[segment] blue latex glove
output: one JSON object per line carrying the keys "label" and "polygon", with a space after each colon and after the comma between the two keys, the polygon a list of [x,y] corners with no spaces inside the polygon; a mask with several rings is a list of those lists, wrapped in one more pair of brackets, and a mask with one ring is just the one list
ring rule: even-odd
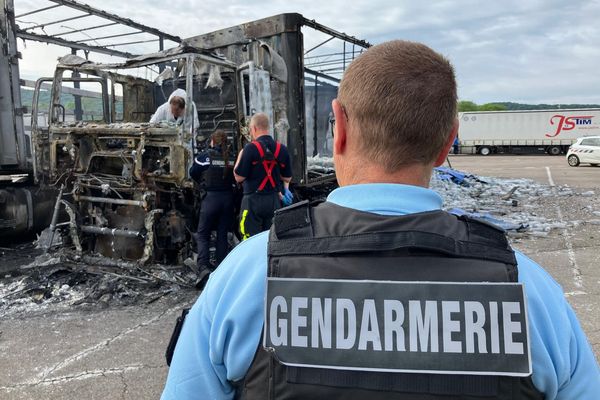
{"label": "blue latex glove", "polygon": [[285,188],[282,200],[283,205],[287,207],[293,203],[293,195],[291,191],[289,189]]}

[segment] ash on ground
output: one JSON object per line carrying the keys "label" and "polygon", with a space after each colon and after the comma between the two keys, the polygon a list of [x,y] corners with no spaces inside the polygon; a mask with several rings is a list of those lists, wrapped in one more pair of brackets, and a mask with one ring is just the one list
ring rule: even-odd
{"label": "ash on ground", "polygon": [[183,290],[194,290],[194,283],[197,277],[192,263],[180,266],[155,265],[145,266],[138,266],[132,263],[113,263],[101,257],[88,257],[83,261],[74,261],[65,255],[49,254],[40,254],[35,260],[4,275],[0,282],[0,318],[21,313],[34,313],[50,311],[69,310],[75,308],[104,308],[115,305],[149,304],[167,295],[177,294]]}

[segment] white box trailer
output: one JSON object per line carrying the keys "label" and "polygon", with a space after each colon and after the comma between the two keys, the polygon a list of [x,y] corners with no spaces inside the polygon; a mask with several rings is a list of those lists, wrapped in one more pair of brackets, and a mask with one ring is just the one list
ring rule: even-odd
{"label": "white box trailer", "polygon": [[569,147],[579,137],[600,134],[600,108],[588,109],[562,109],[527,111],[459,112],[459,140],[461,153],[486,155],[494,153],[528,153],[545,152],[552,155],[566,153]]}

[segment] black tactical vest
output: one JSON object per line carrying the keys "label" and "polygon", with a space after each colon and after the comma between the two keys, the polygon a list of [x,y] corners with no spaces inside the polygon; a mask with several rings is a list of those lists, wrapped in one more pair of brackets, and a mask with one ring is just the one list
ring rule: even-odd
{"label": "black tactical vest", "polygon": [[230,157],[228,164],[226,164],[220,150],[212,148],[209,151],[211,163],[210,168],[203,173],[203,182],[204,186],[207,191],[221,191],[232,190],[234,184],[233,169],[233,165]]}
{"label": "black tactical vest", "polygon": [[[307,293],[313,290],[311,282],[322,284],[341,282],[360,284],[366,281],[379,281],[382,287],[396,284],[408,288],[426,282],[448,286],[455,282],[475,286],[494,285],[502,288],[505,282],[517,282],[518,274],[515,256],[502,230],[483,222],[438,211],[398,216],[384,216],[343,207],[327,202],[313,208],[304,202],[277,211],[270,233],[268,252],[268,279],[301,282]],[[334,399],[402,400],[475,399],[541,399],[545,398],[534,386],[529,372],[520,376],[480,375],[453,373],[421,373],[439,367],[432,364],[418,372],[395,372],[322,368],[315,366],[283,365],[273,347],[263,346],[271,328],[266,326],[254,359],[244,380],[237,384],[237,399],[251,400]],[[321,366],[330,362],[324,350],[323,355],[309,345],[298,355],[305,353]],[[377,355],[372,347],[361,353],[364,359]],[[265,325],[267,324],[269,295],[267,290]],[[417,353],[403,352],[398,357],[411,357]],[[460,356],[455,366],[460,370]],[[291,311],[288,305],[280,310]]]}

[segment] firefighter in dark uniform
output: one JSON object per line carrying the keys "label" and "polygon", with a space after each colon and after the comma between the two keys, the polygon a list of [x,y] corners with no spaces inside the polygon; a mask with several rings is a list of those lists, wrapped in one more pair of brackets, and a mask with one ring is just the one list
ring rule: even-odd
{"label": "firefighter in dark uniform", "polygon": [[211,270],[216,267],[210,264],[209,252],[209,246],[211,231],[216,230],[216,266],[228,255],[228,233],[234,221],[234,195],[235,183],[233,175],[233,164],[230,160],[230,149],[227,134],[221,130],[217,130],[211,136],[209,149],[197,155],[190,170],[190,176],[202,186],[206,193],[201,205],[196,236],[197,240],[197,251],[198,285],[200,289],[205,283]]}
{"label": "firefighter in dark uniform", "polygon": [[292,173],[287,147],[276,141],[269,135],[269,120],[265,113],[257,113],[252,117],[249,128],[253,141],[245,146],[238,156],[234,172],[236,181],[243,184],[244,195],[242,199],[239,228],[243,240],[263,231],[268,230],[271,226],[274,213],[277,209],[292,203],[293,196],[289,189]]}
{"label": "firefighter in dark uniform", "polygon": [[177,343],[162,399],[326,400],[575,399],[598,399],[600,391],[600,371],[582,329],[560,286],[537,263],[511,248],[502,229],[479,220],[453,215],[442,210],[442,198],[428,187],[434,168],[444,163],[458,130],[457,109],[457,87],[452,66],[446,59],[423,44],[393,40],[371,47],[352,62],[345,72],[332,106],[335,117],[334,160],[339,187],[329,194],[326,202],[313,206],[303,201],[277,211],[271,230],[241,242],[213,276],[189,314]]}

